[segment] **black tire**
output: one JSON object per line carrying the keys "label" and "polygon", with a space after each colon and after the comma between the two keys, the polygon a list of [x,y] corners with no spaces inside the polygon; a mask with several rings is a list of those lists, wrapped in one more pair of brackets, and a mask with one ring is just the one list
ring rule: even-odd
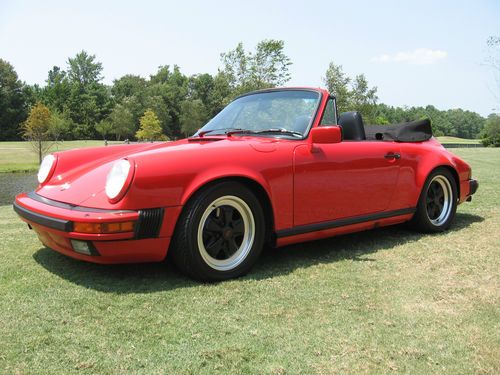
{"label": "black tire", "polygon": [[434,170],[428,177],[421,192],[417,206],[417,210],[410,223],[413,228],[423,232],[431,233],[434,232],[442,232],[449,229],[454,219],[456,212],[458,200],[457,184],[452,174],[448,169],[440,167]]}
{"label": "black tire", "polygon": [[260,203],[253,193],[245,186],[236,182],[223,182],[204,189],[193,196],[185,206],[178,220],[170,250],[171,259],[180,270],[190,277],[202,281],[219,281],[238,277],[247,273],[255,263],[262,251],[266,229],[263,211]]}

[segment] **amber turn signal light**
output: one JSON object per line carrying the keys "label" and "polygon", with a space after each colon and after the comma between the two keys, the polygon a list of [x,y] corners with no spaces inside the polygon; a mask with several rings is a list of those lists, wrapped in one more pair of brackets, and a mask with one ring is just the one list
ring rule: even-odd
{"label": "amber turn signal light", "polygon": [[74,232],[84,233],[101,234],[117,233],[126,232],[130,232],[134,231],[134,221],[129,221],[125,222],[105,223],[92,223],[78,222],[74,222],[73,227]]}

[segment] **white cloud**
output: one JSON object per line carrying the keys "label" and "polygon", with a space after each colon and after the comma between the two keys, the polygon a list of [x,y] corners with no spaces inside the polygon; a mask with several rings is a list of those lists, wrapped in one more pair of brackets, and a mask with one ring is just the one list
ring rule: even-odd
{"label": "white cloud", "polygon": [[425,48],[420,48],[412,51],[402,51],[392,55],[388,54],[383,54],[372,58],[370,61],[380,63],[404,63],[420,65],[424,65],[433,64],[441,60],[446,58],[448,54],[446,51],[438,50],[433,50]]}

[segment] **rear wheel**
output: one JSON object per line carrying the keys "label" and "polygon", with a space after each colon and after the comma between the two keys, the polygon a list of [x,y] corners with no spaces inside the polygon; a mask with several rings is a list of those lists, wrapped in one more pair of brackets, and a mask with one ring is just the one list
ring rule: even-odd
{"label": "rear wheel", "polygon": [[450,226],[454,219],[456,211],[458,196],[456,182],[450,171],[444,168],[438,168],[428,177],[420,196],[416,212],[412,221],[413,226],[417,229],[427,232],[439,232],[447,230]]}
{"label": "rear wheel", "polygon": [[204,281],[210,281],[223,280],[240,276],[248,272],[257,259],[262,249],[265,230],[263,211],[259,202],[253,193],[243,185],[235,182],[225,182],[213,186],[201,191],[189,201],[179,219],[174,236],[171,251],[172,259],[181,271],[193,278]]}

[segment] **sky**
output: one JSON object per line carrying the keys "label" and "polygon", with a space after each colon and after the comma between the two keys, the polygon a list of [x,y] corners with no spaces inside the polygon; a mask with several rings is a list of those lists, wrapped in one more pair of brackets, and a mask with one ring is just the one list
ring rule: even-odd
{"label": "sky", "polygon": [[177,64],[184,74],[215,73],[220,65],[220,54],[235,48],[240,41],[247,50],[253,50],[258,42],[264,39],[276,39],[285,41],[285,52],[292,60],[290,86],[325,86],[323,78],[330,62],[342,65],[345,72],[351,76],[364,73],[370,85],[378,88],[379,102],[395,106],[423,106],[431,104],[440,109],[463,108],[477,112],[484,116],[500,108],[493,72],[485,63],[488,51],[486,44],[487,36],[500,35],[500,0],[448,1],[429,0],[328,1],[266,0],[240,1],[236,0],[116,1],[70,1],[0,0],[0,57],[13,65],[21,80],[29,84],[44,84],[49,70],[55,65],[66,69],[68,58],[85,49],[103,64],[104,83],[109,84],[126,73],[149,77],[160,66]]}

